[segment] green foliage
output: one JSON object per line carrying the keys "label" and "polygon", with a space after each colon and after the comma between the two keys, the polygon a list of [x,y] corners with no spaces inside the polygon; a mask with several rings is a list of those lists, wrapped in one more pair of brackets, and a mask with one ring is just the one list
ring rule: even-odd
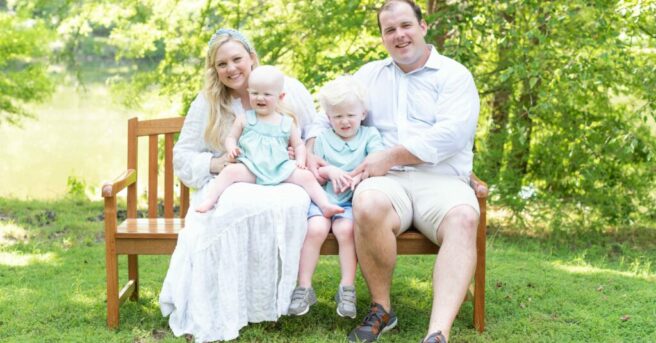
{"label": "green foliage", "polygon": [[[552,223],[552,228],[580,226],[563,225],[563,221],[593,227],[648,222],[656,219],[649,209],[655,200],[656,173],[653,166],[656,149],[656,65],[653,60],[656,43],[656,4],[642,1],[516,1],[462,1],[428,0],[426,17],[429,27],[427,38],[440,52],[465,64],[473,73],[481,95],[482,106],[476,142],[475,172],[490,184],[492,191],[491,203],[510,208],[520,223],[535,218]],[[183,99],[183,114],[203,84],[202,71],[208,39],[218,27],[240,28],[254,42],[262,63],[279,65],[313,91],[335,75],[356,70],[366,62],[387,56],[380,43],[375,13],[379,0],[261,1],[251,0],[145,1],[109,0],[98,2],[32,0],[15,4],[17,14],[33,16],[56,30],[63,47],[56,58],[79,70],[81,59],[93,56],[126,64],[130,67],[107,80],[129,105],[138,106],[148,90]]]}
{"label": "green foliage", "polygon": [[36,20],[19,17],[14,13],[0,12],[0,27],[2,31],[0,38],[0,125],[6,123],[12,125],[18,125],[23,117],[33,116],[24,108],[25,103],[35,101],[43,101],[53,92],[53,85],[47,74],[47,64],[48,45],[51,41],[52,36],[42,23]]}
{"label": "green foliage", "polygon": [[86,198],[87,185],[85,181],[80,179],[70,174],[67,178],[67,194],[69,197],[82,199]]}
{"label": "green foliage", "polygon": [[533,1],[479,1],[444,3],[429,17],[431,32],[436,42],[443,41],[445,54],[465,63],[474,72],[482,97],[481,125],[477,136],[475,171],[492,185],[492,202],[512,208],[520,222],[531,217],[546,220],[557,230],[566,221],[584,224],[581,228],[602,228],[606,225],[628,224],[655,219],[649,210],[655,199],[656,174],[653,167],[656,148],[653,122],[656,105],[653,89],[655,80],[653,52],[656,47],[655,27],[656,5],[641,2]]}

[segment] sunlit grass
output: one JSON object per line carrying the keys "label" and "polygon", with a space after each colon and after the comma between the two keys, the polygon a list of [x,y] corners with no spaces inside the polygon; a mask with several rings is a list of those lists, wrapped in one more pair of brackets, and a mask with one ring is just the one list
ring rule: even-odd
{"label": "sunlit grass", "polygon": [[606,274],[623,277],[634,278],[640,278],[646,280],[656,281],[656,277],[651,273],[649,267],[639,267],[643,264],[636,262],[637,268],[631,268],[635,271],[621,271],[605,268],[600,268],[589,265],[580,265],[564,264],[559,261],[551,263],[557,269],[565,271],[569,273],[578,274],[585,274],[589,275],[594,274]]}
{"label": "sunlit grass", "polygon": [[19,242],[27,242],[28,238],[27,231],[22,227],[15,224],[11,222],[6,222],[0,219],[0,247],[7,246],[15,244]]}
{"label": "sunlit grass", "polygon": [[38,254],[24,254],[18,253],[0,252],[0,265],[17,267],[15,266],[28,266],[37,263],[50,263],[54,262],[56,255],[52,253]]}

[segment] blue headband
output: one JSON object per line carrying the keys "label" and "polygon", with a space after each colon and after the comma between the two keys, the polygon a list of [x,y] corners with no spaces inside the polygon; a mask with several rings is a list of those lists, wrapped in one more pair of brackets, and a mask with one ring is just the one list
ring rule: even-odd
{"label": "blue headband", "polygon": [[254,52],[252,46],[248,40],[243,34],[238,31],[234,29],[228,28],[221,28],[214,33],[209,41],[208,45],[210,46],[215,43],[218,37],[223,36],[228,36],[237,40],[243,44],[248,52]]}

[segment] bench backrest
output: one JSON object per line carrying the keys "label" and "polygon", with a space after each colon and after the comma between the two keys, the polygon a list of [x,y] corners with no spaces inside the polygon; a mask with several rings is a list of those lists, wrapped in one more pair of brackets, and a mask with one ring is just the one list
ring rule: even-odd
{"label": "bench backrest", "polygon": [[[138,170],[138,137],[148,137],[148,217],[153,218],[161,217],[158,213],[158,183],[160,154],[163,154],[164,179],[163,183],[164,195],[163,218],[174,218],[174,183],[173,160],[173,150],[175,134],[179,133],[184,122],[184,117],[147,120],[140,120],[132,117],[128,122],[127,164],[129,169]],[[128,187],[127,212],[127,218],[137,218],[137,181]],[[179,204],[180,208],[179,217],[184,219],[189,206],[189,189],[180,181]],[[163,150],[160,149],[160,135],[163,135]]]}

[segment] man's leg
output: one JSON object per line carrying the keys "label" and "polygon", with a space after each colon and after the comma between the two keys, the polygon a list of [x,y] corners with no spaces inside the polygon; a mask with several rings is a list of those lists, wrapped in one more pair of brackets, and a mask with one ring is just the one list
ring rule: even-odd
{"label": "man's leg", "polygon": [[448,339],[451,327],[465,296],[476,266],[476,237],[479,215],[470,205],[460,205],[450,210],[440,224],[437,234],[437,239],[440,246],[433,272],[433,299],[431,315],[428,331],[429,334],[441,330],[444,336]]}
{"label": "man's leg", "polygon": [[391,285],[396,259],[396,235],[400,227],[400,219],[387,196],[381,192],[373,190],[367,190],[356,194],[353,200],[353,209],[355,224],[355,242],[357,255],[361,270],[371,295],[372,302],[382,305],[386,312],[391,311],[390,293]]}
{"label": "man's leg", "polygon": [[364,180],[355,191],[353,202],[353,209],[355,225],[355,239],[356,251],[361,270],[371,295],[372,305],[369,312],[365,317],[362,323],[349,333],[348,338],[351,342],[361,341],[372,342],[377,340],[381,334],[395,327],[397,323],[397,319],[392,309],[390,296],[390,292],[397,254],[396,237],[398,233],[408,228],[412,220],[412,206],[406,192],[399,182],[400,175],[392,174],[382,177],[374,177]]}

